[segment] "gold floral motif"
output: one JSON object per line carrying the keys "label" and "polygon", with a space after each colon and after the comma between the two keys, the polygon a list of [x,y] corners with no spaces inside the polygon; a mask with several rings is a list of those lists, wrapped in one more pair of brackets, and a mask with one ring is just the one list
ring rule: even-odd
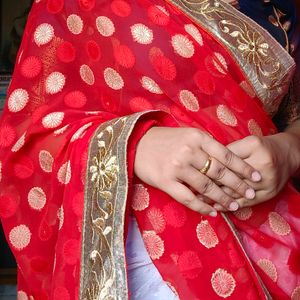
{"label": "gold floral motif", "polygon": [[126,268],[124,242],[124,221],[126,205],[128,180],[127,178],[126,153],[127,142],[135,123],[143,113],[139,113],[128,117],[122,117],[102,124],[95,133],[91,141],[89,150],[88,169],[85,188],[85,203],[82,236],[81,278],[80,289],[80,300],[102,300],[127,299],[128,295],[126,277]]}
{"label": "gold floral motif", "polygon": [[278,278],[277,270],[276,267],[272,261],[268,259],[259,259],[257,263],[260,268],[270,277],[273,282],[276,282]]}
{"label": "gold floral motif", "polygon": [[291,299],[292,300],[296,300],[300,299],[300,286],[299,286],[295,288],[292,294]]}
{"label": "gold floral motif", "polygon": [[234,278],[230,273],[223,269],[219,268],[212,275],[211,280],[211,284],[214,291],[217,295],[223,298],[227,298],[231,296],[234,291],[236,286],[236,282]]}
{"label": "gold floral motif", "polygon": [[219,244],[219,240],[217,235],[213,228],[208,221],[209,220],[202,220],[197,226],[196,231],[197,237],[200,243],[208,249],[214,248],[215,247]]}
{"label": "gold floral motif", "polygon": [[270,212],[268,216],[268,221],[269,225],[272,230],[272,231],[280,236],[285,236],[291,233],[291,228],[289,224],[281,215],[276,212]]}
{"label": "gold floral motif", "polygon": [[[93,158],[93,163],[89,170],[91,174],[91,180],[97,188],[100,195],[106,199],[111,199],[111,190],[115,185],[117,180],[117,176],[119,171],[119,167],[117,164],[117,156],[112,154],[112,150],[111,148],[113,140],[111,139],[107,145],[104,140],[98,140],[98,155]],[[113,136],[113,130],[111,126],[107,126],[106,130],[109,135]],[[98,137],[99,139],[103,135],[103,131]]]}
{"label": "gold floral motif", "polygon": [[293,59],[289,55],[274,38],[256,23],[224,1],[220,0],[169,0],[175,5],[184,11],[192,18],[222,43],[233,56],[244,72],[245,75],[255,90],[256,94],[264,104],[266,111],[272,115],[277,112],[282,97],[287,91],[295,66]]}
{"label": "gold floral motif", "polygon": [[112,197],[118,180],[119,170],[116,153],[113,148],[117,141],[115,137],[114,127],[118,126],[118,123],[122,123],[120,130],[125,126],[122,118],[103,129],[96,136],[97,152],[90,157],[91,162],[89,168],[89,182],[92,190],[91,199],[91,207],[87,206],[90,210],[90,215],[85,217],[91,218],[89,223],[92,228],[91,240],[92,246],[89,250],[89,255],[88,259],[90,268],[89,281],[84,289],[83,299],[91,300],[102,299],[106,299],[107,296],[111,296],[110,291],[115,279],[115,267],[112,255],[111,242],[112,236],[112,227],[114,211]]}

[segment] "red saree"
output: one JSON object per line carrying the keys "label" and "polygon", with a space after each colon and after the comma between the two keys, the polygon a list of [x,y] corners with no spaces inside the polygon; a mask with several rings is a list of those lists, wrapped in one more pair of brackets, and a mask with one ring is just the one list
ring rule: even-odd
{"label": "red saree", "polygon": [[224,145],[251,134],[266,135],[276,131],[270,117],[276,110],[287,89],[293,73],[294,63],[287,53],[262,28],[222,1],[146,0],[129,1],[61,0],[36,0],[29,17],[0,127],[1,179],[0,217],[9,243],[18,262],[18,299],[64,299],[127,299],[129,294],[127,287],[124,241],[126,237],[126,216],[132,209],[136,217],[148,252],[163,278],[183,300],[198,299],[300,299],[300,195],[289,185],[273,200],[255,207],[242,209],[234,214],[220,215],[216,218],[204,217],[183,207],[164,193],[139,181],[133,174],[134,148],[139,139],[147,129],[158,124],[162,126],[190,126],[206,130]]}

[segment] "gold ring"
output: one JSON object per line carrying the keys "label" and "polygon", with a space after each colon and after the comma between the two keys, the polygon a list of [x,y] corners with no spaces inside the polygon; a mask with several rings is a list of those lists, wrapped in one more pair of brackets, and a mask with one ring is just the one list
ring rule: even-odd
{"label": "gold ring", "polygon": [[200,173],[201,173],[205,175],[206,175],[208,171],[210,168],[212,160],[213,159],[209,156],[206,162],[205,163],[204,167],[198,171],[200,171]]}

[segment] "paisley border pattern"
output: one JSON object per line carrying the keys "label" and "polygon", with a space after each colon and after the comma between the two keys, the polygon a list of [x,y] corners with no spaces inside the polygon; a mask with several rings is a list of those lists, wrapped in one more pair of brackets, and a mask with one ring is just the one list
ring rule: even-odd
{"label": "paisley border pattern", "polygon": [[184,12],[195,22],[210,33],[228,50],[239,65],[244,74],[256,92],[259,99],[263,102],[265,109],[270,115],[274,115],[278,109],[282,97],[287,93],[295,68],[295,63],[293,59],[285,49],[263,28],[251,19],[239,11],[229,4],[221,0],[167,0],[172,4]]}

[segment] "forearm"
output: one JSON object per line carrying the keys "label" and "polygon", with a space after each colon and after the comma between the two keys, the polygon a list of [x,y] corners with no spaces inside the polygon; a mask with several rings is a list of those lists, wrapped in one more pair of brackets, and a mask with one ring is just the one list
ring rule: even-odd
{"label": "forearm", "polygon": [[300,178],[300,120],[295,121],[295,122],[288,126],[284,132],[285,135],[286,133],[288,138],[287,142],[291,144],[290,145],[292,150],[291,152],[292,158],[296,165],[296,171],[295,176]]}

